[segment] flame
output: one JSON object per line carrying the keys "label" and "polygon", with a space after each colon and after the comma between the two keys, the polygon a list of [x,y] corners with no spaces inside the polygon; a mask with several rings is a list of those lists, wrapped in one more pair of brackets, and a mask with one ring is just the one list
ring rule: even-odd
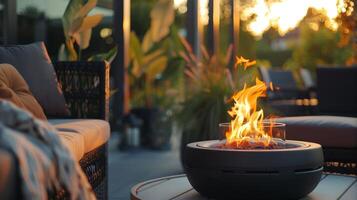
{"label": "flame", "polygon": [[[264,82],[257,78],[254,86],[248,87],[245,84],[243,89],[232,96],[234,103],[233,107],[227,113],[233,118],[230,123],[230,130],[226,132],[226,146],[236,148],[242,148],[254,146],[265,147],[271,146],[274,142],[272,139],[272,119],[270,119],[271,124],[270,131],[265,131],[263,124],[264,114],[263,109],[257,110],[257,104],[258,98],[266,96],[266,92],[268,87]],[[253,62],[241,57],[237,59],[237,64],[241,64],[245,67],[244,63],[249,63]],[[270,82],[269,87],[273,88],[272,82],[271,84]]]}
{"label": "flame", "polygon": [[256,62],[257,61],[253,60],[252,61],[241,56],[240,57],[236,56],[236,62],[235,67],[236,69],[239,64],[243,64],[244,68],[245,71],[247,68],[252,66],[256,64]]}

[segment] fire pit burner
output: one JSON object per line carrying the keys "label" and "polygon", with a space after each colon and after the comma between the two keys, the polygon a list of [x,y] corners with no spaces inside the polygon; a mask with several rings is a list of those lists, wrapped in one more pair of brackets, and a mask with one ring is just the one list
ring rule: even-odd
{"label": "fire pit burner", "polygon": [[278,140],[277,140],[279,144],[274,148],[261,148],[257,147],[253,149],[249,148],[242,149],[234,148],[227,147],[225,140],[222,140],[218,142],[213,140],[214,141],[204,143],[202,144],[197,144],[198,147],[207,148],[225,149],[232,150],[249,150],[247,151],[254,150],[265,150],[284,149],[288,149],[302,147],[307,145],[308,144],[303,144],[291,141],[288,143]]}
{"label": "fire pit burner", "polygon": [[184,160],[184,168],[191,185],[200,193],[204,196],[209,197],[227,199],[297,199],[305,196],[315,188],[321,178],[323,161],[323,155],[321,146],[319,144],[299,141],[286,140],[286,148],[281,149],[238,149],[220,148],[226,142],[223,140],[211,140],[187,144]]}

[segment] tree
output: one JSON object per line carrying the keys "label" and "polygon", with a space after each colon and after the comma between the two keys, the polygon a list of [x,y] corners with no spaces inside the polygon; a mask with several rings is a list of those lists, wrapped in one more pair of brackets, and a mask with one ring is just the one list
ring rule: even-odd
{"label": "tree", "polygon": [[357,3],[353,3],[353,1],[349,0],[344,0],[340,8],[340,13],[337,19],[340,25],[339,30],[341,34],[341,38],[339,42],[339,46],[341,47],[352,46],[352,54],[350,58],[346,60],[346,64],[348,65],[357,64]]}

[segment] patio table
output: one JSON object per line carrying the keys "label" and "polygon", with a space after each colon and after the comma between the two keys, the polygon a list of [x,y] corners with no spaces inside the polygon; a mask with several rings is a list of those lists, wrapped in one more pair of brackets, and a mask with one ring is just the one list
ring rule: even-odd
{"label": "patio table", "polygon": [[[131,189],[131,199],[134,200],[204,200],[208,199],[199,194],[196,190],[192,188],[185,174],[179,175],[159,178],[143,182],[136,185]],[[338,175],[324,174],[321,179],[319,184],[314,190],[314,191],[307,196],[301,199],[302,200],[357,200],[357,177],[355,176]]]}

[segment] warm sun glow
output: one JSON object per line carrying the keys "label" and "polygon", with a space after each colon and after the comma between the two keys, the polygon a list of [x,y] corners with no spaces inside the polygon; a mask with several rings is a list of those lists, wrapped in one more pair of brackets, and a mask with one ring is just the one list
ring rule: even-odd
{"label": "warm sun glow", "polygon": [[[279,34],[283,35],[297,27],[306,15],[309,9],[311,8],[327,17],[324,25],[332,30],[337,30],[338,24],[336,18],[340,13],[344,13],[348,16],[352,14],[354,5],[354,0],[251,0],[249,1],[240,1],[240,12],[241,20],[247,21],[247,30],[257,37],[259,37],[267,30],[272,27],[278,30]],[[209,20],[208,15],[209,14],[208,7],[208,0],[199,0],[200,20],[203,25],[207,25]],[[174,0],[174,5],[178,12],[182,14],[187,12],[187,0]],[[318,25],[315,23],[308,23],[313,30],[318,30]]]}
{"label": "warm sun glow", "polygon": [[338,23],[336,22],[336,18],[340,12],[352,13],[353,8],[346,8],[346,1],[352,1],[350,0],[278,0],[274,1],[258,0],[253,0],[248,3],[242,5],[241,20],[248,21],[247,27],[248,31],[254,35],[259,37],[267,30],[271,27],[275,28],[279,31],[280,35],[283,35],[297,26],[306,15],[309,8],[312,8],[326,16],[327,20],[324,25],[335,31],[338,27]]}
{"label": "warm sun glow", "polygon": [[[243,89],[232,96],[234,103],[233,107],[227,112],[232,118],[229,131],[226,132],[226,146],[230,148],[242,148],[261,147],[263,148],[272,146],[274,143],[271,132],[265,130],[263,123],[264,115],[263,109],[257,110],[257,104],[258,98],[266,96],[267,86],[265,83],[256,78],[256,82],[254,86],[248,87],[245,85]],[[251,65],[255,61],[251,61],[242,57],[237,57],[237,61],[236,66],[241,64],[245,68]],[[270,84],[271,89],[273,84]]]}
{"label": "warm sun glow", "polygon": [[[200,23],[203,25],[207,25],[209,21],[209,20],[208,13],[209,15],[208,5],[209,1],[207,0],[199,0],[199,7]],[[174,0],[174,6],[180,14],[183,14],[187,12],[187,0]]]}

